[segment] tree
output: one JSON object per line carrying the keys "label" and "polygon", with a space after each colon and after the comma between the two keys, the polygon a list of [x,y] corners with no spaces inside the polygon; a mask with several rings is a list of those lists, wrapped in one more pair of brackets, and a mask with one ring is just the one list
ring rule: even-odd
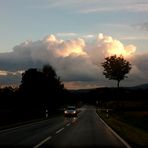
{"label": "tree", "polygon": [[64,86],[60,80],[60,79],[57,75],[53,67],[49,65],[44,65],[42,71],[45,77],[46,81],[46,85],[49,90],[49,87],[51,91],[52,89],[52,92],[59,91],[63,90],[64,88]]}
{"label": "tree", "polygon": [[[57,76],[56,72],[52,66],[50,65],[44,65],[42,69],[42,71],[44,75],[46,80],[45,85],[45,92],[46,96],[48,96],[52,98],[52,105],[53,103],[55,106],[59,106],[62,102],[62,99],[60,99],[64,97],[62,97],[64,90],[64,86],[61,81],[59,77]],[[51,103],[51,99],[50,101],[47,97],[47,104],[49,104],[49,100]]]}
{"label": "tree", "polygon": [[[34,104],[36,106],[40,106],[40,105],[49,107],[50,108],[58,106],[60,104],[58,100],[57,99],[61,98],[60,96],[62,93],[64,89],[64,86],[57,75],[53,67],[49,65],[44,65],[46,66],[43,66],[42,70],[39,70],[35,68],[32,68],[25,71],[22,75],[21,85],[20,85],[19,89],[25,102],[29,105],[34,106],[31,104]],[[29,102],[29,104],[27,103]]]}
{"label": "tree", "polygon": [[46,81],[44,76],[42,72],[39,71],[35,68],[31,68],[27,70],[22,74],[22,77],[21,84],[19,88],[19,92],[21,96],[19,97],[21,98],[20,102],[25,108],[26,106],[26,104],[28,108],[37,108],[41,106],[43,106],[43,105],[45,101],[44,96],[45,83]]}
{"label": "tree", "polygon": [[128,74],[131,69],[132,68],[130,63],[123,58],[123,56],[116,57],[118,56],[115,55],[113,56],[107,57],[105,58],[105,62],[102,63],[102,65],[104,69],[103,73],[107,79],[108,78],[110,80],[117,80],[117,86],[119,89],[119,84],[121,80],[125,80],[123,79],[128,77],[125,75]]}

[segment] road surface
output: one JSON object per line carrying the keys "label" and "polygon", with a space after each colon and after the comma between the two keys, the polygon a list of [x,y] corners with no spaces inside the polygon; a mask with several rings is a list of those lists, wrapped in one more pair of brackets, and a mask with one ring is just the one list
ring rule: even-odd
{"label": "road surface", "polygon": [[88,107],[83,108],[81,112],[79,113],[77,118],[66,118],[63,116],[59,116],[43,121],[11,129],[2,131],[0,131],[0,147],[30,147],[34,148],[43,147],[55,147],[59,148],[62,147],[66,148],[83,147],[115,147],[125,147],[104,125],[96,113],[94,107],[90,107],[86,106]]}

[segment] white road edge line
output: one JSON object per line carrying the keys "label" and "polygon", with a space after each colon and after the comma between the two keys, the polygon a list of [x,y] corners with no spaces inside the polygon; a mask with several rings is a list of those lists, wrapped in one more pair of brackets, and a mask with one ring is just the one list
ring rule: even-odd
{"label": "white road edge line", "polygon": [[66,126],[68,126],[66,127],[70,126],[70,124],[69,122]]}
{"label": "white road edge line", "polygon": [[50,136],[48,137],[42,141],[38,144],[33,147],[34,148],[38,148],[53,137]]}
{"label": "white road edge line", "polygon": [[104,122],[100,116],[96,113],[97,115],[100,119],[103,124],[112,132],[115,136],[116,137],[128,148],[131,148],[131,146],[122,138],[110,127],[107,125],[108,124]]}
{"label": "white road edge line", "polygon": [[64,131],[64,128],[59,129],[57,132],[56,130],[56,134],[60,133],[63,129]]}

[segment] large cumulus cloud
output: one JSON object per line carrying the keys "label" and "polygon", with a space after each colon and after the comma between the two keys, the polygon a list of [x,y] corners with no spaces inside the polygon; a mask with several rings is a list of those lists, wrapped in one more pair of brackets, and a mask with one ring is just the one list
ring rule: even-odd
{"label": "large cumulus cloud", "polygon": [[[80,86],[92,87],[97,86],[104,86],[108,84],[108,80],[105,80],[102,74],[102,69],[101,64],[106,56],[109,56],[115,53],[119,55],[122,54],[129,60],[133,63],[133,69],[130,75],[134,76],[136,78],[141,73],[141,80],[147,81],[146,74],[148,74],[148,70],[146,70],[146,61],[148,61],[147,55],[143,58],[139,57],[133,59],[136,48],[134,45],[125,45],[118,40],[114,39],[110,36],[106,36],[100,33],[96,38],[90,42],[84,38],[79,38],[66,40],[58,39],[55,35],[50,35],[46,37],[41,40],[35,41],[26,41],[14,47],[12,52],[4,53],[0,53],[0,74],[1,84],[6,83],[6,81],[10,80],[10,74],[12,80],[14,75],[13,84],[17,79],[16,83],[18,83],[18,79],[21,79],[21,75],[20,71],[23,71],[29,68],[35,67],[40,68],[45,64],[51,64],[55,69],[57,73],[65,83],[66,85],[71,87],[74,86],[74,88],[79,85]],[[141,63],[145,65],[141,66]]]}

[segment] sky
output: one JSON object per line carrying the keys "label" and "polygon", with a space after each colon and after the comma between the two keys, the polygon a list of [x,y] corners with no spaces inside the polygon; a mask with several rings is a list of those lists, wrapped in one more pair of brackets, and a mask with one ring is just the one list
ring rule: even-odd
{"label": "sky", "polygon": [[128,78],[121,82],[121,86],[131,86],[148,83],[148,34],[148,0],[68,0],[0,0],[0,85],[19,85],[21,81],[21,73],[29,68],[35,67],[40,68],[45,64],[49,63],[54,67],[58,75],[64,83],[66,88],[73,89],[116,86],[116,81],[106,80],[102,73],[103,71],[101,64],[106,56],[110,56],[114,54],[122,54],[126,59],[130,61],[132,65],[132,69],[128,76]]}

